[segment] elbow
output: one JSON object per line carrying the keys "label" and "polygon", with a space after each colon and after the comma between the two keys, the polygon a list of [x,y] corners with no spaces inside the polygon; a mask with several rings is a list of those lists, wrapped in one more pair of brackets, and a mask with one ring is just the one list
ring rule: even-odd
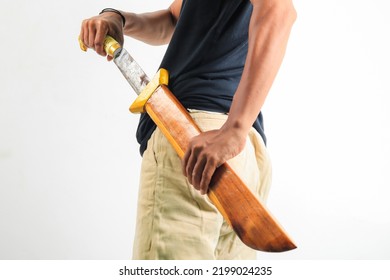
{"label": "elbow", "polygon": [[287,27],[292,27],[297,18],[297,12],[292,2],[293,1],[275,1],[275,3],[270,9],[270,14],[278,21],[284,25],[289,26]]}
{"label": "elbow", "polygon": [[297,12],[291,0],[251,0],[254,8],[254,13],[257,13],[259,17],[270,22],[272,22],[278,26],[285,26],[283,27],[291,28],[297,18]]}
{"label": "elbow", "polygon": [[291,1],[289,6],[288,4],[288,7],[286,7],[284,12],[284,16],[288,22],[292,25],[293,25],[297,18],[297,11]]}

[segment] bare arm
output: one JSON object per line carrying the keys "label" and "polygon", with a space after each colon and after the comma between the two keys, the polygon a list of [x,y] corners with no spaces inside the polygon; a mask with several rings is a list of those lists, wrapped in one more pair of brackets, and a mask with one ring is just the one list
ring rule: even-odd
{"label": "bare arm", "polygon": [[160,45],[169,43],[179,16],[182,0],[175,0],[168,9],[154,12],[150,13],[139,14],[129,13],[123,13],[126,19],[126,24],[124,28],[124,34],[132,37],[139,40],[152,45]]}
{"label": "bare arm", "polygon": [[234,97],[227,121],[221,129],[207,132],[193,138],[182,162],[184,174],[193,185],[203,194],[207,192],[209,182],[217,167],[240,153],[244,147],[247,135],[262,107],[281,64],[284,56],[291,28],[296,18],[296,13],[291,0],[251,0],[253,8],[249,29],[249,40],[248,53],[242,77]]}
{"label": "bare arm", "polygon": [[240,130],[242,135],[246,135],[257,117],[264,103],[273,82],[282,62],[286,49],[287,43],[292,25],[296,17],[296,13],[290,0],[269,1],[259,0],[251,0],[254,7],[253,15],[251,19],[249,30],[249,47],[248,54],[241,81],[237,90],[229,113],[229,117],[226,126]]}
{"label": "bare arm", "polygon": [[116,39],[122,46],[124,41],[123,35],[126,35],[152,45],[161,45],[169,42],[173,33],[180,11],[182,0],[175,0],[170,7],[164,10],[141,14],[137,14],[129,12],[121,12],[125,18],[126,25],[123,27],[123,21],[120,15],[112,12],[107,12],[83,21],[81,26],[80,37],[86,46],[93,49],[99,54],[103,56],[106,56],[103,46],[104,39],[106,35],[110,35]]}

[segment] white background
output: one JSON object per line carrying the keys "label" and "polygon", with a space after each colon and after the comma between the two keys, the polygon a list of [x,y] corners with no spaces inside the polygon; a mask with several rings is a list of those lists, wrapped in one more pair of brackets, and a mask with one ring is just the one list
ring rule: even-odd
{"label": "white background", "polygon": [[[171,0],[117,1],[95,1],[1,0],[0,19],[1,49],[0,66],[0,259],[127,259],[131,257],[140,163],[141,159],[135,138],[138,116],[128,113],[128,107],[136,96],[113,64],[91,52],[84,53],[79,50],[77,39],[82,19],[95,15],[103,8],[110,7],[138,12],[144,12],[167,7]],[[298,18],[294,26],[284,62],[263,109],[269,148],[274,165],[274,182],[270,195],[268,207],[297,243],[299,249],[281,254],[259,253],[259,259],[389,259],[390,255],[390,191],[389,75],[390,55],[388,1],[341,0],[335,1],[295,0]],[[151,77],[157,69],[166,47],[152,47],[126,38],[125,47]]]}

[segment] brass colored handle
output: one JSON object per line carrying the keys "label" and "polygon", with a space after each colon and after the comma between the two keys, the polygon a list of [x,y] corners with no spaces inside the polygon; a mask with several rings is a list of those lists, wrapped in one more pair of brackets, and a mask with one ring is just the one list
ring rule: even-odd
{"label": "brass colored handle", "polygon": [[[121,47],[119,43],[113,38],[110,36],[106,36],[104,42],[104,49],[109,56],[114,57],[116,56],[121,49]],[[86,52],[88,48],[82,41],[80,37],[78,39],[80,47],[81,50]]]}

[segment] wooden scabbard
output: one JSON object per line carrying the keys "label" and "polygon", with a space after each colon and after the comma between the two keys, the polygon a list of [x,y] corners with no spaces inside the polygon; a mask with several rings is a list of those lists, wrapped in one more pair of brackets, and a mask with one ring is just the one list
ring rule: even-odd
{"label": "wooden scabbard", "polygon": [[[209,188],[208,195],[210,199],[243,242],[243,243],[252,248],[260,251],[273,252],[281,252],[296,249],[295,245],[281,226],[266,208],[252,193],[238,176],[226,162],[217,169],[213,177]],[[185,152],[191,138],[199,134],[200,130],[187,111],[178,101],[165,85],[160,85],[154,92],[145,104],[144,108],[175,149],[181,159]]]}

